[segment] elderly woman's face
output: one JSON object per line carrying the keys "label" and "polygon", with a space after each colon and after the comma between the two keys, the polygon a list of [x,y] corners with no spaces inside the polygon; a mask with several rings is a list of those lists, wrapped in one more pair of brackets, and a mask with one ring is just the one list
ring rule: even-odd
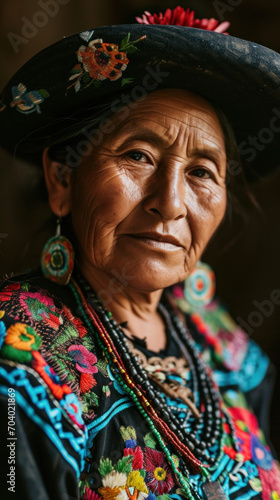
{"label": "elderly woman's face", "polygon": [[150,94],[133,108],[125,108],[111,118],[114,128],[113,132],[106,136],[100,146],[96,147],[90,156],[84,158],[73,180],[71,198],[73,227],[79,244],[79,261],[83,270],[94,275],[117,278],[121,277],[125,285],[141,291],[150,291],[160,289],[185,279],[193,268],[224,216],[226,205],[226,156],[223,133],[218,119],[214,111],[204,100],[193,94],[179,90],[162,90]]}

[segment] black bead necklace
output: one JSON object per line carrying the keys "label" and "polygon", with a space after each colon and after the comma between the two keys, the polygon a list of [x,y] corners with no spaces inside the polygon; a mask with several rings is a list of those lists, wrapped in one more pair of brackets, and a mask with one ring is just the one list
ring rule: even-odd
{"label": "black bead necklace", "polygon": [[[81,275],[78,280],[86,295],[87,303],[93,307],[109,334],[130,376],[134,381],[136,385],[141,387],[160,417],[177,436],[182,443],[200,460],[207,464],[212,469],[216,468],[221,458],[224,441],[223,423],[227,421],[232,432],[234,449],[238,450],[234,436],[233,426],[228,416],[221,408],[221,398],[196,348],[193,340],[187,330],[186,326],[175,313],[168,299],[165,295],[159,306],[159,311],[164,319],[170,333],[178,343],[182,353],[187,359],[192,375],[192,381],[194,392],[197,396],[197,401],[203,409],[201,416],[192,423],[192,429],[186,430],[186,426],[182,426],[156,387],[150,381],[146,371],[138,362],[137,358],[130,353],[123,331],[99,301],[89,285]],[[214,457],[209,454],[215,452],[210,448],[219,440],[219,455]],[[185,475],[189,473],[184,463],[182,469]]]}

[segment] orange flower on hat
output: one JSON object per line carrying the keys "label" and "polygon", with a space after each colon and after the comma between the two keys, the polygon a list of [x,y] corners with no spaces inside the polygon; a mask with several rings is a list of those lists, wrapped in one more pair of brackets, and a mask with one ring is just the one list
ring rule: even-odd
{"label": "orange flower on hat", "polygon": [[[69,80],[74,82],[67,88],[67,90],[74,85],[75,91],[78,92],[84,83],[83,88],[87,88],[92,84],[98,86],[105,80],[115,81],[121,78],[123,73],[127,67],[129,60],[126,54],[132,53],[138,49],[134,45],[147,37],[143,36],[136,41],[130,41],[130,34],[129,32],[119,45],[112,43],[106,43],[101,39],[96,39],[89,42],[87,46],[81,45],[77,52],[77,57],[80,64],[75,65],[71,72]],[[123,85],[132,81],[130,78],[124,79],[123,77],[122,84]]]}
{"label": "orange flower on hat", "polygon": [[118,45],[111,43],[103,43],[103,39],[97,39],[92,41],[86,46],[82,45],[77,52],[78,59],[83,65],[84,70],[88,72],[91,78],[98,80],[106,80],[104,79],[116,80],[122,76],[122,73],[126,68],[129,61],[125,52],[119,51]]}

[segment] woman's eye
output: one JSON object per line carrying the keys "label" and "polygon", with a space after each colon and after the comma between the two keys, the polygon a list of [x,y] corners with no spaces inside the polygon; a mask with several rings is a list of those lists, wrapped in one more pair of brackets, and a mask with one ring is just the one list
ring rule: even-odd
{"label": "woman's eye", "polygon": [[200,178],[206,178],[204,179],[211,178],[212,178],[212,176],[210,172],[206,169],[202,168],[198,168],[193,170],[192,169],[191,175],[193,175]]}
{"label": "woman's eye", "polygon": [[139,151],[129,151],[129,152],[125,154],[131,159],[138,162],[143,161],[149,160],[148,159],[148,157],[143,153]]}

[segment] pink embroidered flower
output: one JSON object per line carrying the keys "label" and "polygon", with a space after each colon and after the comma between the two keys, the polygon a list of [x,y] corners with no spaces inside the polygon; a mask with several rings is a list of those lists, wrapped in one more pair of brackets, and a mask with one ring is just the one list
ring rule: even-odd
{"label": "pink embroidered flower", "polygon": [[278,500],[280,497],[280,479],[279,468],[276,462],[274,462],[273,466],[270,471],[263,470],[262,468],[258,467],[258,471],[260,479],[262,486],[262,500]]}
{"label": "pink embroidered flower", "polygon": [[194,11],[191,11],[188,7],[186,10],[182,7],[178,6],[173,10],[167,9],[163,15],[161,12],[157,15],[158,14],[152,14],[145,10],[143,17],[136,17],[137,22],[143,24],[172,25],[176,25],[189,27],[198,28],[210,31],[227,34],[225,32],[230,25],[229,21],[219,24],[218,20],[213,18],[207,19],[206,18],[200,19],[194,19]]}
{"label": "pink embroidered flower", "polygon": [[161,495],[166,494],[173,488],[174,484],[174,480],[172,476],[171,468],[167,462],[164,454],[156,450],[146,447],[144,460],[145,466],[147,473],[145,480],[149,489],[156,495]]}
{"label": "pink embroidered flower", "polygon": [[83,373],[93,374],[98,372],[98,367],[94,366],[97,361],[97,357],[86,348],[85,346],[76,344],[72,345],[68,348],[68,353],[73,359],[76,363],[76,369]]}
{"label": "pink embroidered flower", "polygon": [[85,490],[84,494],[81,498],[81,500],[102,500],[102,497],[96,493],[97,492],[91,490],[90,488],[86,487]]}

